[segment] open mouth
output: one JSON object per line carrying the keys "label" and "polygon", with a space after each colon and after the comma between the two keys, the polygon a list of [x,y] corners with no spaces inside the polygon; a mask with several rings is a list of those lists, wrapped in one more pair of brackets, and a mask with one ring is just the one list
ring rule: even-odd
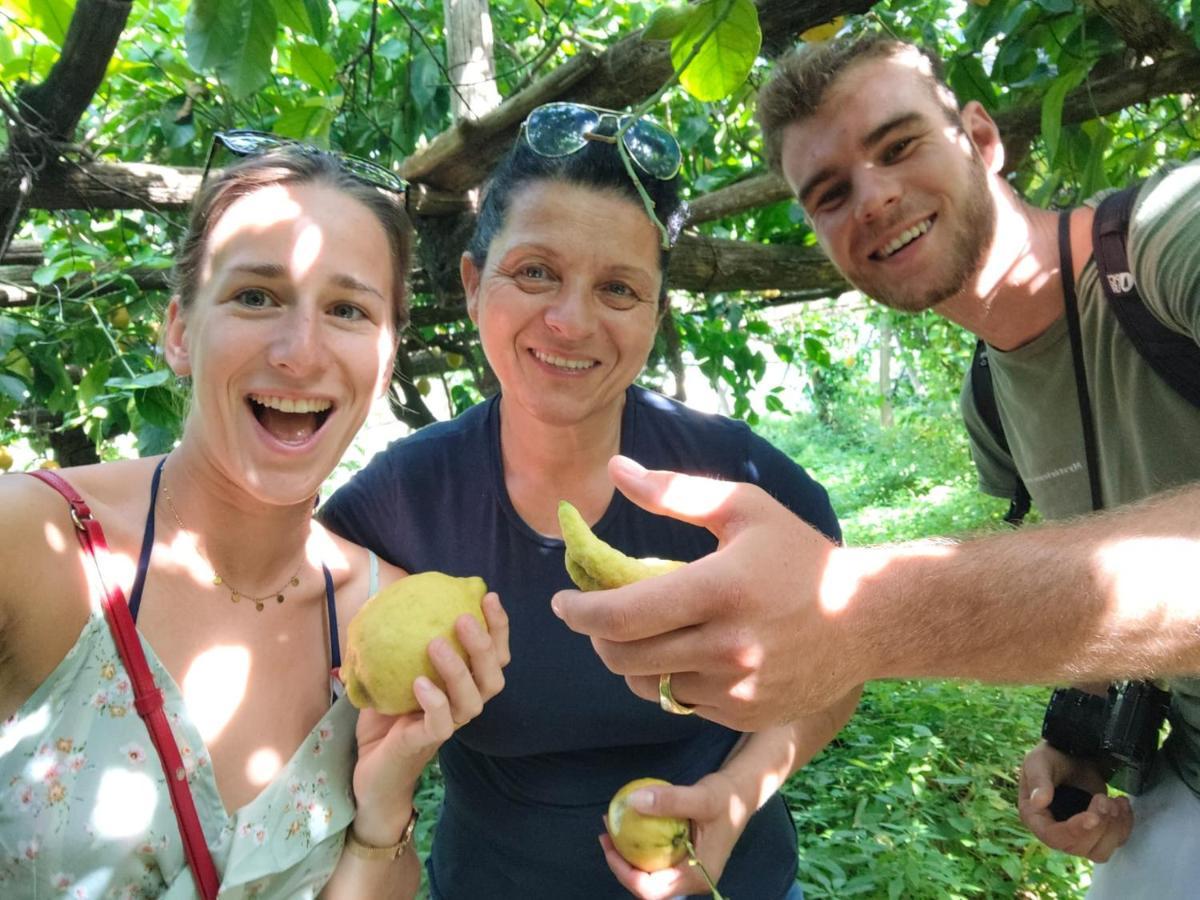
{"label": "open mouth", "polygon": [[311,398],[292,398],[261,394],[250,394],[247,398],[251,411],[261,426],[277,440],[284,444],[299,445],[311,439],[324,425],[333,411],[333,403],[327,399]]}
{"label": "open mouth", "polygon": [[883,260],[893,256],[927,233],[932,226],[935,217],[931,217],[921,221],[902,232],[882,247],[870,254],[870,258],[874,260]]}
{"label": "open mouth", "polygon": [[539,362],[565,372],[583,372],[599,365],[598,361],[591,359],[575,359],[563,357],[535,349],[529,351]]}

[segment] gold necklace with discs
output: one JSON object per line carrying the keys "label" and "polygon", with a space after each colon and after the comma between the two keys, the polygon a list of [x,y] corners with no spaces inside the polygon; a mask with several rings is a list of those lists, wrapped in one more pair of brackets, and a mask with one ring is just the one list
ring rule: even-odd
{"label": "gold necklace with discs", "polygon": [[[303,560],[293,574],[281,588],[261,596],[253,596],[240,591],[230,584],[209,563],[213,571],[212,584],[216,586],[222,586],[230,591],[230,601],[236,604],[243,598],[254,603],[257,611],[262,612],[266,601],[274,598],[277,604],[282,604],[285,600],[284,590],[290,587],[297,587],[300,583],[299,574],[303,564]],[[161,487],[169,508],[180,530],[187,531],[181,520],[174,503],[170,492],[164,482]]]}

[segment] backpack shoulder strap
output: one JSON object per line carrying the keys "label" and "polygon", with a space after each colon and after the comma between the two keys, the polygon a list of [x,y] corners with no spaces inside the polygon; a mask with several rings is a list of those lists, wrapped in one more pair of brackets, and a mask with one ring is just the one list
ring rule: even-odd
{"label": "backpack shoulder strap", "polygon": [[1133,208],[1140,185],[1134,185],[1104,198],[1096,210],[1093,225],[1093,250],[1102,288],[1109,305],[1126,335],[1150,368],[1191,404],[1200,409],[1200,344],[1188,336],[1166,327],[1148,310],[1137,288],[1127,252],[1128,231]]}
{"label": "backpack shoulder strap", "polygon": [[[978,339],[971,364],[970,376],[972,396],[978,411],[989,432],[1006,454],[1012,455],[998,411],[985,341]],[[1013,471],[1016,482],[1008,511],[1003,520],[1015,526],[1021,524],[1031,505],[1030,496],[1021,476]]]}

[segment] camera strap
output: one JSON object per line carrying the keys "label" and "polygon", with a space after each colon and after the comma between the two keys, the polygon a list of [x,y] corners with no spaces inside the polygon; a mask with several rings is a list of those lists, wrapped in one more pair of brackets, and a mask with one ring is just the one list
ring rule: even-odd
{"label": "camera strap", "polygon": [[1080,319],[1076,294],[1070,238],[1070,210],[1060,212],[1058,234],[1060,258],[1060,273],[1062,282],[1067,326],[1071,347],[1079,410],[1084,442],[1085,460],[1089,483],[1092,511],[1103,509],[1103,504],[1099,479],[1098,451],[1083,353]]}

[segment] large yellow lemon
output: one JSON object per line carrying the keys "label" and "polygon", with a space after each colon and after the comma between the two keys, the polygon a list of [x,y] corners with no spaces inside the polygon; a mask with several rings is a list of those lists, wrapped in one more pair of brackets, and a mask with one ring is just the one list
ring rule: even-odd
{"label": "large yellow lemon", "polygon": [[428,657],[427,646],[436,637],[444,637],[464,659],[465,653],[454,631],[454,622],[464,613],[470,614],[486,627],[480,603],[487,592],[486,583],[479,577],[458,578],[438,572],[425,572],[405,577],[393,583],[368,600],[348,625],[346,654],[340,671],[351,702],[360,709],[370,707],[390,716],[416,712],[420,707],[412,689],[413,681],[423,674],[440,687],[445,687]]}

